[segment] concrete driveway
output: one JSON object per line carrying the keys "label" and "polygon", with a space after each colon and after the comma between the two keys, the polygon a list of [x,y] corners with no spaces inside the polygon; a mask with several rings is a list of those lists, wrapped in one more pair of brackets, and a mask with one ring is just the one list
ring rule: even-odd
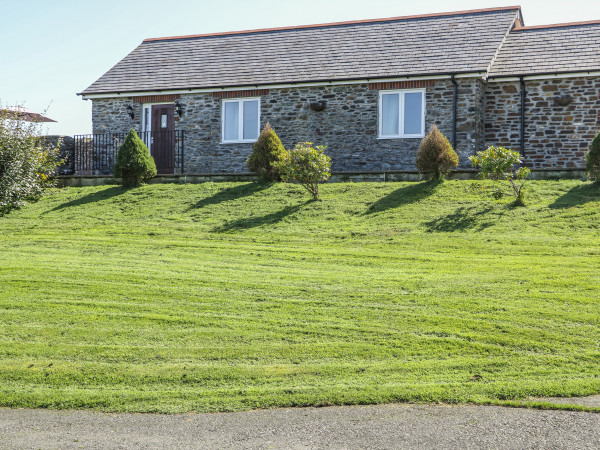
{"label": "concrete driveway", "polygon": [[84,411],[67,411],[0,409],[0,449],[154,449],[274,448],[278,449],[365,448],[373,449],[410,448],[600,448],[600,414],[562,411],[550,411],[472,406],[386,405],[370,406],[283,409],[234,413],[166,415],[142,414],[112,414]]}

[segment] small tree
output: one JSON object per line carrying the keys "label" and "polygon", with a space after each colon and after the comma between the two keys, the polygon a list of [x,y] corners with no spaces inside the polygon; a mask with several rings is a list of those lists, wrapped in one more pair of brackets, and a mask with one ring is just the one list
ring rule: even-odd
{"label": "small tree", "polygon": [[416,165],[419,171],[423,174],[430,174],[433,179],[439,180],[443,179],[443,176],[458,166],[459,158],[448,140],[439,130],[435,123],[428,134],[421,142],[416,158]]}
{"label": "small tree", "polygon": [[276,181],[280,180],[280,175],[275,163],[282,161],[286,155],[286,151],[281,141],[268,122],[261,132],[259,138],[253,145],[253,150],[247,160],[247,164],[250,171],[257,173],[260,177],[267,180]]}
{"label": "small tree", "polygon": [[586,156],[586,168],[589,179],[598,183],[600,183],[600,131],[595,137],[592,142],[589,150]]}
{"label": "small tree", "polygon": [[[498,182],[507,181],[501,184],[509,187],[509,193],[516,197],[515,203],[520,206],[524,206],[524,192],[523,188],[527,178],[530,173],[530,169],[526,167],[521,167],[515,170],[513,166],[522,164],[519,153],[503,147],[494,147],[492,146],[484,151],[481,151],[469,158],[473,166],[480,168],[480,178],[493,180]],[[504,195],[504,191],[499,187],[494,194],[498,199]]]}
{"label": "small tree", "polygon": [[323,151],[327,148],[321,145],[314,147],[311,142],[300,142],[288,153],[283,161],[275,163],[283,180],[297,182],[309,191],[315,200],[319,198],[319,184],[328,180],[331,175],[330,171],[331,159]]}
{"label": "small tree", "polygon": [[128,186],[135,186],[157,175],[156,165],[152,156],[151,156],[147,147],[137,134],[134,129],[131,129],[123,143],[119,149],[116,162],[114,168],[114,176],[122,178],[123,185]]}
{"label": "small tree", "polygon": [[42,133],[41,124],[37,122],[27,122],[20,119],[18,112],[11,110],[4,110],[0,108],[0,215],[13,208],[21,206],[26,199],[34,199],[42,195],[46,188],[54,185],[53,177],[56,167],[62,163],[59,157],[59,148],[45,143]]}

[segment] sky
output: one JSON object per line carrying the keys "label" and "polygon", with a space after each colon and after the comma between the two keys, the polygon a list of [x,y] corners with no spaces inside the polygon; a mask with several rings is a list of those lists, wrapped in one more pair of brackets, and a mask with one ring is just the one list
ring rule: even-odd
{"label": "sky", "polygon": [[[26,1],[0,0],[0,106],[21,105],[55,119],[58,123],[45,125],[45,133],[70,135],[91,133],[91,101],[84,101],[77,95],[141,43],[144,38],[195,34],[344,21],[518,5],[519,1],[485,0],[423,0],[417,1],[395,0],[165,0],[51,0],[30,0]],[[520,0],[526,26],[579,21],[600,20],[600,1],[594,0]]]}

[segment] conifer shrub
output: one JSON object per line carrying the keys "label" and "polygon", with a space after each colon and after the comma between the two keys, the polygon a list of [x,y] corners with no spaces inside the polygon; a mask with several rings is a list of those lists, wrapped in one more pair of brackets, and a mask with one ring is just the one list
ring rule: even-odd
{"label": "conifer shrub", "polygon": [[416,165],[420,173],[428,175],[433,179],[437,180],[441,180],[445,175],[458,166],[459,158],[448,140],[439,130],[435,123],[428,134],[421,142],[416,158]]}
{"label": "conifer shrub", "polygon": [[139,137],[135,130],[131,129],[123,143],[119,149],[116,162],[114,168],[114,175],[121,178],[124,186],[135,186],[157,175],[155,162],[144,142]]}
{"label": "conifer shrub", "polygon": [[259,137],[253,145],[253,150],[247,160],[247,165],[249,170],[257,174],[261,178],[266,180],[275,181],[280,180],[280,174],[275,163],[279,162],[285,159],[287,153],[281,141],[268,122],[261,132]]}
{"label": "conifer shrub", "polygon": [[315,200],[319,199],[319,185],[329,179],[331,175],[330,169],[331,163],[330,157],[323,152],[327,148],[321,145],[313,147],[312,142],[300,142],[287,154],[284,160],[276,163],[275,164],[280,173],[283,180],[288,181],[295,182],[299,184],[309,191]]}
{"label": "conifer shrub", "polygon": [[586,169],[589,179],[598,183],[600,183],[600,131],[595,137],[592,142],[589,150],[586,156]]}

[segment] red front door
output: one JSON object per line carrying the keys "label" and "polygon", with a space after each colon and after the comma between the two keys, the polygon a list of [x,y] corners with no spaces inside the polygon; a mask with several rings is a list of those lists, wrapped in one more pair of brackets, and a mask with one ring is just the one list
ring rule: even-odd
{"label": "red front door", "polygon": [[151,118],[151,141],[150,150],[156,164],[158,174],[173,174],[175,171],[175,140],[174,117],[174,105],[170,104],[161,104],[157,105],[152,105]]}

